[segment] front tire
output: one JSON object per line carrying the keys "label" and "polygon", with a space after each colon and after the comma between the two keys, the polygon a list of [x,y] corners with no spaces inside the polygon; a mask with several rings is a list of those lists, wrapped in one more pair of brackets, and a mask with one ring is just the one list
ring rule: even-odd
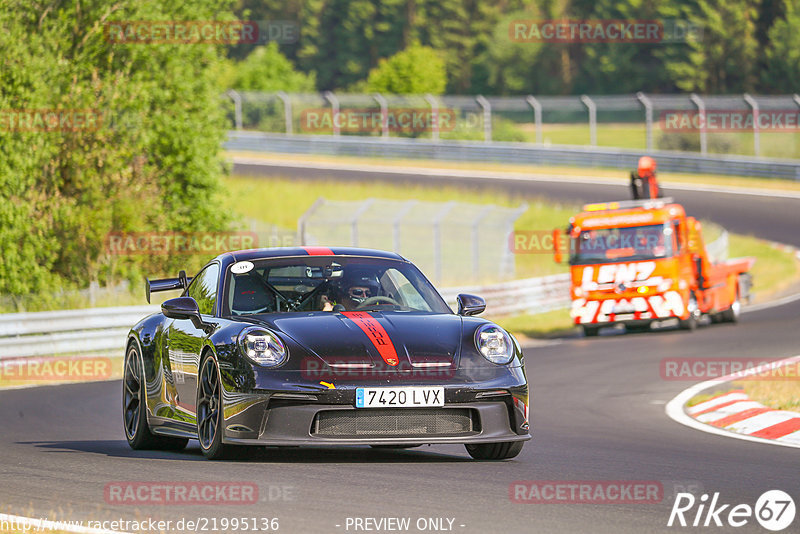
{"label": "front tire", "polygon": [[522,450],[524,442],[520,441],[514,442],[505,442],[482,444],[466,444],[465,448],[472,458],[478,460],[502,460],[516,457]]}
{"label": "front tire", "polygon": [[147,421],[146,406],[146,393],[143,367],[141,358],[135,346],[131,344],[126,355],[123,380],[123,423],[127,441],[130,447],[135,450],[181,450],[186,447],[189,439],[161,436],[153,434]]}
{"label": "front tire", "polygon": [[741,314],[741,305],[738,286],[737,289],[735,298],[731,305],[727,310],[723,310],[720,314],[720,319],[724,322],[737,323]]}
{"label": "front tire", "polygon": [[591,325],[584,325],[582,326],[583,332],[585,337],[594,337],[598,335],[599,331],[599,327]]}
{"label": "front tire", "polygon": [[230,458],[234,453],[235,447],[231,445],[226,445],[222,442],[224,418],[222,399],[222,386],[216,361],[209,355],[203,361],[198,379],[197,400],[197,433],[203,455],[210,460],[218,460]]}
{"label": "front tire", "polygon": [[700,312],[696,297],[693,292],[691,293],[687,304],[687,308],[689,312],[689,316],[685,319],[679,320],[679,325],[682,330],[691,331],[696,330],[700,316]]}

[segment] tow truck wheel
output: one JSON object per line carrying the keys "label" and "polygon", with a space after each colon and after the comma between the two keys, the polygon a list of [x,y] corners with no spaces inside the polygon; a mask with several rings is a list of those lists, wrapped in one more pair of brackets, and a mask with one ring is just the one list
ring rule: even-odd
{"label": "tow truck wheel", "polygon": [[679,320],[679,325],[682,330],[692,331],[696,330],[698,322],[700,316],[700,312],[695,295],[692,293],[689,298],[687,308],[689,312],[689,316],[685,319]]}
{"label": "tow truck wheel", "polygon": [[586,337],[592,337],[597,336],[599,331],[599,327],[591,325],[582,325],[583,332]]}
{"label": "tow truck wheel", "polygon": [[737,323],[739,319],[741,312],[741,306],[738,287],[737,286],[736,296],[730,307],[726,310],[723,310],[720,314],[720,319],[724,322]]}

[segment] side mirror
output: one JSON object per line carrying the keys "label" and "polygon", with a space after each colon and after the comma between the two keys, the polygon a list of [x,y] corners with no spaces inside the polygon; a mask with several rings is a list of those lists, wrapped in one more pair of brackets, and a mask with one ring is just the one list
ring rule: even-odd
{"label": "side mirror", "polygon": [[179,320],[190,319],[195,316],[199,317],[199,309],[196,301],[191,297],[178,297],[165,301],[161,306],[162,312],[166,317]]}
{"label": "side mirror", "polygon": [[559,228],[555,228],[552,233],[554,260],[557,263],[561,263],[563,259],[562,256],[560,244],[561,244],[562,236],[561,230]]}
{"label": "side mirror", "polygon": [[481,297],[468,294],[459,294],[457,297],[458,311],[458,315],[467,316],[471,316],[479,314],[485,311],[486,305],[485,300]]}
{"label": "side mirror", "polygon": [[194,326],[207,332],[213,329],[213,325],[202,321],[197,303],[193,297],[177,297],[166,301],[162,303],[161,308],[163,315],[169,318],[179,320],[191,320]]}
{"label": "side mirror", "polygon": [[698,284],[701,290],[705,290],[706,288],[705,277],[704,277],[702,257],[695,257],[695,267],[697,275]]}

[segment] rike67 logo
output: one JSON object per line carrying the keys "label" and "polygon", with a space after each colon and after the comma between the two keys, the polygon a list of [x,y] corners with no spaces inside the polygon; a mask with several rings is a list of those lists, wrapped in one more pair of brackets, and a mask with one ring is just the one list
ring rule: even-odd
{"label": "rike67 logo", "polygon": [[737,528],[749,524],[754,518],[762,528],[772,531],[782,531],[791,525],[795,519],[796,509],[794,501],[786,492],[779,490],[771,490],[762,494],[757,500],[754,507],[744,503],[734,505],[721,503],[719,499],[719,492],[715,492],[709,501],[709,495],[704,493],[698,499],[692,493],[677,493],[668,521],[667,526],[694,527],[724,526]]}

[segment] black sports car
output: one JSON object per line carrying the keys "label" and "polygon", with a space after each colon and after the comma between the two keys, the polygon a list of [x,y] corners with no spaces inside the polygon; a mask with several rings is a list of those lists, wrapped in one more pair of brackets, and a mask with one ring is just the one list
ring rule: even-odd
{"label": "black sports car", "polygon": [[196,276],[147,281],[147,300],[151,292],[183,289],[183,296],[164,301],[159,312],[137,322],[128,335],[123,388],[124,429],[131,448],[182,449],[189,439],[198,439],[206,458],[224,458],[241,446],[366,445],[403,448],[427,444],[463,444],[475,459],[502,459],[516,456],[529,436],[528,389],[519,342],[495,324],[472,316],[485,310],[483,298],[461,294],[456,315],[415,265],[396,254],[365,249],[306,247],[264,249],[225,253],[210,261]]}

